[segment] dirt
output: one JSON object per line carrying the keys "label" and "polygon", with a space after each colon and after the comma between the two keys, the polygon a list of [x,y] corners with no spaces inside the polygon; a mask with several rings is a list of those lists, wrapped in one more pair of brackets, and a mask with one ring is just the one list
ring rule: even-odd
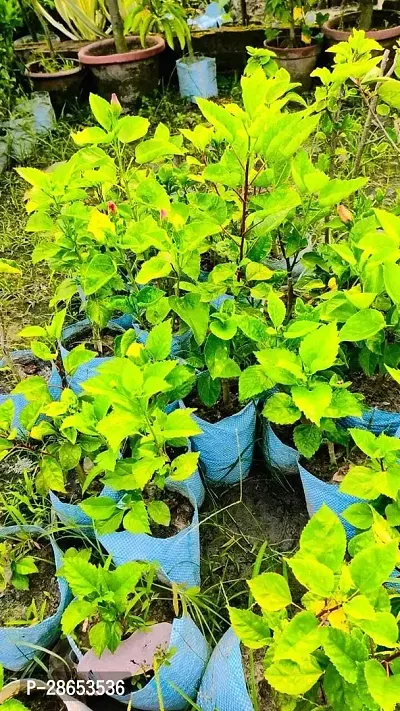
{"label": "dirt", "polygon": [[262,570],[281,571],[281,556],[289,554],[296,548],[302,530],[308,521],[308,517],[303,490],[299,477],[291,476],[278,478],[268,472],[265,464],[256,461],[249,477],[239,484],[224,491],[219,490],[216,496],[210,489],[201,512],[200,534],[201,548],[201,569],[202,589],[207,590],[213,589],[216,600],[217,609],[226,609],[226,599],[234,599],[235,606],[247,605],[247,580],[252,577],[255,559],[261,546],[268,543]]}
{"label": "dirt", "polygon": [[58,696],[48,696],[44,691],[39,693],[35,693],[28,695],[24,693],[20,693],[14,698],[21,702],[25,707],[31,711],[65,711],[66,707],[63,701]]}
{"label": "dirt", "polygon": [[158,487],[153,487],[150,492],[146,492],[152,501],[161,500],[168,506],[171,514],[171,519],[169,527],[154,523],[150,519],[150,526],[152,535],[157,538],[170,538],[186,528],[192,523],[194,512],[194,508],[188,499],[178,492],[167,489],[161,491]]}
{"label": "dirt", "polygon": [[[82,500],[82,487],[76,469],[73,469],[68,472],[65,485],[66,493],[59,492],[57,495],[59,499],[63,502],[71,504],[79,504]],[[104,485],[96,478],[85,493],[85,498],[100,493]]]}
{"label": "dirt", "polygon": [[308,471],[321,480],[332,483],[340,483],[344,478],[351,467],[357,465],[362,465],[365,461],[366,455],[356,448],[348,452],[344,448],[339,445],[335,445],[336,464],[332,464],[329,459],[329,455],[327,445],[321,447],[315,455],[310,459],[302,459],[301,463]]}
{"label": "dirt", "polygon": [[26,612],[33,600],[39,612],[44,602],[45,608],[44,618],[49,617],[55,613],[58,607],[60,600],[60,594],[56,577],[53,551],[50,544],[38,550],[34,546],[29,554],[35,557],[35,561],[38,568],[38,572],[29,576],[30,588],[27,590],[17,590],[11,586],[7,587],[5,591],[0,592],[0,625],[13,624],[13,620],[19,620],[26,619]]}
{"label": "dirt", "polygon": [[97,343],[94,343],[93,333],[91,327],[88,327],[71,336],[66,342],[66,346],[70,351],[75,347],[84,343],[87,350],[92,351],[103,357],[114,355],[114,342],[116,337],[119,333],[118,329],[106,328],[101,331],[101,337],[102,349],[101,351]]}
{"label": "dirt", "polygon": [[52,368],[50,363],[37,359],[32,355],[21,357],[13,361],[16,373],[15,377],[10,367],[8,367],[4,370],[0,370],[0,394],[9,394],[16,385],[16,380],[22,380],[33,375],[44,377],[47,382],[50,379]]}
{"label": "dirt", "polygon": [[363,373],[352,375],[352,383],[351,390],[356,393],[361,393],[365,399],[365,404],[369,407],[374,407],[394,413],[400,413],[400,384],[395,381],[389,376],[376,375],[368,377]]}
{"label": "dirt", "polygon": [[[254,676],[254,681],[257,689],[258,707],[258,711],[279,711],[278,707],[275,702],[274,695],[271,688],[266,680],[264,676],[264,660],[266,649],[253,650]],[[251,651],[243,645],[241,645],[242,659],[245,676],[250,695],[253,681],[252,677],[250,661]]]}
{"label": "dirt", "polygon": [[294,427],[291,425],[279,425],[273,423],[272,428],[275,435],[285,444],[293,448],[296,448],[293,437],[293,433]]}
{"label": "dirt", "polygon": [[192,391],[194,392],[186,398],[185,403],[187,407],[194,408],[196,409],[196,415],[208,422],[213,423],[219,422],[223,419],[238,413],[243,407],[239,400],[238,393],[238,384],[236,381],[230,384],[230,400],[229,404],[224,404],[222,394],[216,404],[208,408],[202,402],[196,391]]}

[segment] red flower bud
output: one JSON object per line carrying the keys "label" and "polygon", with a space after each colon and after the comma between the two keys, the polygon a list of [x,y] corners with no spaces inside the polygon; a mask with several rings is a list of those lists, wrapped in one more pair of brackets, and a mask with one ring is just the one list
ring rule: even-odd
{"label": "red flower bud", "polygon": [[117,207],[115,203],[116,202],[110,201],[108,203],[108,213],[112,215],[115,215],[117,212]]}

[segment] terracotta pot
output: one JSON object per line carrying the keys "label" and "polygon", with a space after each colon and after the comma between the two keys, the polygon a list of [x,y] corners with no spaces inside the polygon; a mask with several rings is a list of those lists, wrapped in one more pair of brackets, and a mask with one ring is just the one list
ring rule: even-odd
{"label": "terracotta pot", "polygon": [[[29,681],[29,693],[46,695],[46,693],[48,686],[45,682],[33,679],[24,679],[8,683],[0,692],[0,704],[4,703],[7,700],[15,697],[21,693],[27,693],[28,683]],[[64,703],[66,711],[90,711],[89,707],[80,701],[68,695],[58,695]],[[37,686],[37,690],[32,689],[32,682]]]}
{"label": "terracotta pot", "polygon": [[296,90],[302,92],[306,92],[311,90],[312,84],[311,72],[316,68],[318,58],[321,52],[321,46],[317,44],[306,45],[294,48],[286,47],[280,47],[275,44],[269,44],[267,40],[263,44],[268,50],[273,51],[276,55],[276,60],[280,67],[284,68],[288,71],[293,82],[298,82],[302,85]]}
{"label": "terracotta pot", "polygon": [[102,40],[83,47],[79,52],[79,59],[81,63],[89,68],[95,79],[97,93],[109,100],[112,93],[116,93],[120,102],[124,107],[129,108],[136,104],[140,96],[152,93],[157,87],[159,79],[159,54],[165,50],[165,41],[160,35],[150,35],[147,39],[148,46],[143,49],[140,42],[140,38],[136,36],[126,38],[130,51],[122,54],[115,53],[115,44],[113,39]]}
{"label": "terracotta pot", "polygon": [[78,59],[67,57],[75,66],[71,69],[48,73],[41,71],[41,65],[40,60],[33,61],[28,63],[25,70],[25,75],[29,78],[32,83],[34,91],[49,93],[53,106],[57,113],[59,114],[66,102],[76,99],[80,94],[85,72]]}
{"label": "terracotta pot", "polygon": [[[386,23],[390,25],[387,29],[373,30],[366,33],[367,37],[374,39],[381,44],[384,49],[392,49],[400,35],[400,13],[393,10],[374,10],[372,22],[374,26],[384,25]],[[352,31],[338,29],[342,22],[343,17],[347,26],[357,27],[359,18],[359,13],[354,11],[343,15],[338,15],[329,19],[322,27],[322,31],[327,39],[330,46],[348,40]]]}

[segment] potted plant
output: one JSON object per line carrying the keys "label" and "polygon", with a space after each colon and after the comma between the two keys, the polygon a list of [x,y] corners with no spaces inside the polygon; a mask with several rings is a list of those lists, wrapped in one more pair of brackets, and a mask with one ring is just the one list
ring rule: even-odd
{"label": "potted plant", "polygon": [[[267,649],[259,685],[254,677],[255,709],[261,686],[267,680],[278,708],[287,707],[299,709],[344,709],[343,698],[351,699],[349,708],[373,708],[377,710],[393,711],[400,697],[399,632],[396,616],[395,600],[390,579],[398,557],[398,540],[384,542],[366,541],[358,549],[349,551],[352,558],[347,557],[345,532],[338,518],[328,507],[323,506],[302,531],[298,553],[285,559],[284,575],[265,571],[249,580],[250,594],[250,609],[230,608],[231,624],[241,641],[250,650]],[[305,591],[300,598],[296,584],[296,596],[293,600],[287,566]],[[214,685],[217,690],[220,684],[215,679]]]}
{"label": "potted plant", "polygon": [[[309,22],[309,14],[314,4],[313,0],[298,3],[294,3],[287,0],[266,0],[266,20],[270,26],[266,31],[266,39],[264,43],[264,47],[275,54],[277,63],[288,71],[292,80],[301,84],[301,90],[308,92],[311,88],[312,81],[310,74],[315,69],[321,49],[321,42],[322,36],[319,32],[317,24],[313,25]],[[318,13],[316,19],[316,23],[323,17]],[[278,30],[274,26],[277,21],[280,26]]]}
{"label": "potted plant", "polygon": [[81,63],[89,68],[95,79],[97,91],[103,97],[109,99],[113,93],[117,93],[122,106],[129,108],[136,104],[141,95],[147,95],[157,88],[159,77],[159,55],[165,50],[165,40],[159,35],[125,36],[126,26],[122,17],[117,0],[107,0],[107,5],[109,12],[112,26],[113,38],[100,40],[84,47],[79,52],[79,59]]}
{"label": "potted plant", "polygon": [[39,52],[26,64],[25,75],[30,81],[34,91],[49,92],[55,110],[60,113],[66,101],[76,98],[80,92],[85,72],[76,57],[63,55],[56,51],[52,37],[47,24],[42,14],[41,7],[37,0],[30,0],[31,5],[41,24],[46,41],[47,48],[44,52]]}
{"label": "potted plant", "polygon": [[194,100],[198,97],[206,98],[218,96],[218,89],[216,79],[216,59],[202,56],[196,57],[193,51],[190,29],[186,17],[186,12],[182,5],[174,0],[136,0],[135,6],[128,16],[126,24],[132,32],[139,31],[143,46],[148,32],[155,30],[163,33],[170,48],[174,49],[174,37],[178,39],[181,50],[188,49],[188,56],[177,60],[176,64],[181,96],[188,97]]}
{"label": "potted plant", "polygon": [[330,45],[340,42],[348,40],[354,28],[366,31],[367,38],[374,39],[385,49],[392,49],[400,35],[400,21],[399,11],[392,9],[374,8],[374,0],[360,0],[358,10],[353,9],[348,11],[344,10],[339,13],[332,16],[322,25],[322,30]]}
{"label": "potted plant", "polygon": [[[58,572],[67,580],[75,598],[63,614],[62,627],[78,660],[77,672],[80,677],[88,678],[89,672],[94,682],[114,690],[114,695],[118,700],[129,704],[129,708],[172,711],[186,708],[188,698],[193,700],[208,657],[208,645],[204,637],[187,613],[178,618],[179,602],[179,588],[175,589],[174,605],[164,589],[158,590],[155,579],[157,564],[132,561],[114,568],[109,558],[99,565],[90,562],[91,551],[70,549],[65,554],[63,568]],[[184,610],[185,594],[182,590],[182,606]]]}
{"label": "potted plant", "polygon": [[0,622],[0,662],[7,670],[20,671],[36,656],[38,646],[46,648],[56,640],[59,633],[61,617],[69,601],[68,587],[64,579],[56,577],[56,570],[60,567],[62,560],[61,552],[54,540],[45,530],[38,526],[12,526],[0,529],[0,589],[1,599]]}

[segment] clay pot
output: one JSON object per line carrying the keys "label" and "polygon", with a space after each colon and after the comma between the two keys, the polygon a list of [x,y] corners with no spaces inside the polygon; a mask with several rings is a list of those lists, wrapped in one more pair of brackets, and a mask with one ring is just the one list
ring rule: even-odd
{"label": "clay pot", "polygon": [[[48,688],[46,682],[40,681],[33,679],[22,679],[8,684],[0,691],[0,704],[4,703],[7,700],[15,697],[21,693],[27,693],[28,685],[29,680],[29,694],[40,694],[45,695]],[[58,695],[64,703],[66,711],[90,711],[89,707],[80,701],[68,695]],[[32,682],[37,686],[37,690],[32,689]]]}
{"label": "clay pot", "polygon": [[83,68],[77,59],[67,57],[75,64],[74,68],[51,73],[46,73],[41,70],[41,64],[39,60],[33,61],[28,63],[25,70],[25,74],[30,80],[33,86],[33,90],[39,92],[48,92],[50,96],[55,111],[59,114],[66,102],[72,101],[78,97],[80,93],[85,73]]}
{"label": "clay pot", "polygon": [[288,71],[293,82],[298,82],[302,85],[296,90],[302,92],[306,92],[311,90],[312,84],[311,72],[316,68],[318,58],[321,52],[321,46],[318,44],[305,45],[293,48],[287,47],[279,47],[277,43],[269,44],[267,40],[263,43],[265,47],[276,54],[275,62],[277,60],[278,65]]}
{"label": "clay pot", "polygon": [[[392,49],[400,35],[400,13],[392,10],[374,10],[372,22],[373,26],[384,26],[385,24],[392,25],[385,29],[377,30],[372,30],[366,33],[367,38],[375,39],[384,49]],[[330,46],[348,40],[351,34],[351,31],[339,29],[343,19],[346,26],[357,27],[359,18],[359,13],[355,11],[339,15],[335,16],[331,18],[322,26],[322,30]]]}
{"label": "clay pot", "polygon": [[141,95],[149,95],[157,88],[159,79],[159,54],[165,50],[165,41],[160,35],[148,35],[147,40],[147,48],[142,48],[140,38],[135,36],[125,38],[130,51],[121,54],[115,53],[115,44],[113,39],[108,39],[95,42],[82,48],[78,56],[81,63],[89,68],[94,78],[97,93],[109,100],[112,93],[116,93],[121,104],[126,108],[134,107]]}

